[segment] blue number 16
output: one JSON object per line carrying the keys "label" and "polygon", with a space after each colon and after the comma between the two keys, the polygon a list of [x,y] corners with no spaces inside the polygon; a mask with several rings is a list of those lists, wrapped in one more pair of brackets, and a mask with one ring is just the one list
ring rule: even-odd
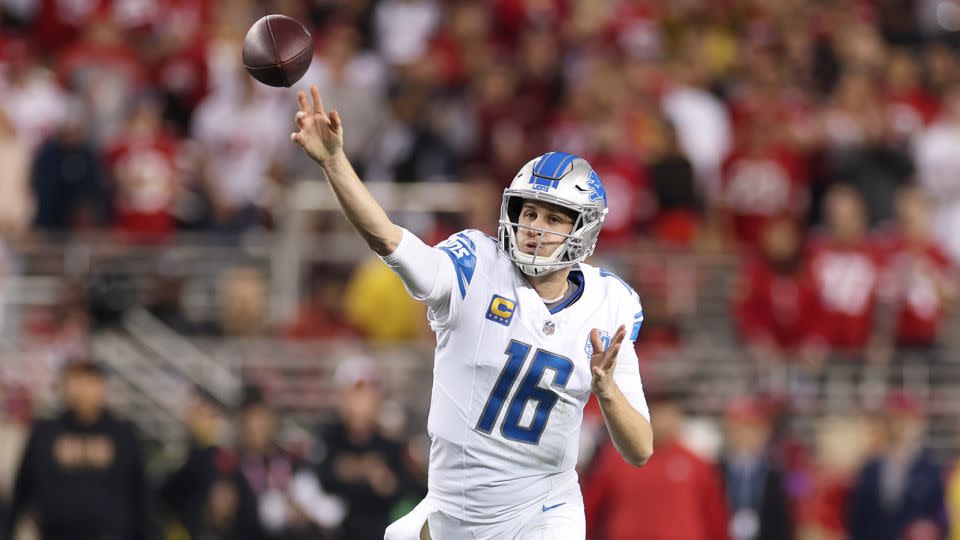
{"label": "blue number 16", "polygon": [[[546,369],[552,369],[555,373],[551,388],[563,389],[568,382],[574,365],[570,359],[538,349],[535,354],[532,362],[510,402],[506,415],[501,425],[501,432],[505,438],[521,442],[537,444],[546,426],[548,418],[558,399],[557,393],[538,386]],[[508,360],[493,388],[475,429],[490,434],[509,393],[532,346],[513,339],[505,352],[508,356]],[[528,428],[521,426],[520,421],[528,401],[536,402],[533,420]]]}

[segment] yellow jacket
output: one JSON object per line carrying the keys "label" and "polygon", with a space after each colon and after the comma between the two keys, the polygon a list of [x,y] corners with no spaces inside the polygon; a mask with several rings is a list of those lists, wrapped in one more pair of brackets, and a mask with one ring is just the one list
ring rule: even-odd
{"label": "yellow jacket", "polygon": [[371,258],[357,267],[347,286],[345,297],[345,309],[347,317],[366,337],[375,342],[383,343],[414,340],[423,335],[427,328],[424,305],[411,298],[399,277],[378,258]]}

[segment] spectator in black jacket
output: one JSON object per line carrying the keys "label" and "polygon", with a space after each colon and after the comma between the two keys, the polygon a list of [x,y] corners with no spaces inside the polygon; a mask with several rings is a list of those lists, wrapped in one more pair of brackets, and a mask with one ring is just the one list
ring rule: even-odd
{"label": "spectator in black jacket", "polygon": [[33,225],[37,229],[51,232],[105,225],[108,219],[110,201],[102,160],[89,135],[89,114],[80,102],[72,102],[68,108],[68,114],[60,130],[38,148],[32,165],[30,183],[36,206]]}
{"label": "spectator in black jacket", "polygon": [[724,481],[730,513],[730,537],[734,540],[792,540],[795,534],[783,473],[778,465],[769,457],[768,448],[770,433],[769,418],[763,406],[756,399],[742,398],[735,400],[728,405],[726,416],[726,449],[719,464]]}
{"label": "spectator in black jacket", "polygon": [[142,540],[151,538],[149,523],[144,465],[139,437],[132,423],[116,416],[105,408],[106,382],[102,368],[88,358],[72,359],[66,364],[61,381],[65,408],[55,418],[37,420],[33,424],[15,482],[9,515],[0,532],[3,538],[10,539],[19,518],[29,510],[36,517],[43,540]]}
{"label": "spectator in black jacket", "polygon": [[311,467],[282,447],[279,443],[276,414],[257,387],[249,387],[246,392],[238,420],[238,452],[242,472],[256,496],[257,512],[261,526],[269,540],[313,540],[340,521],[343,515],[342,504],[334,500],[322,490]]}
{"label": "spectator in black jacket", "polygon": [[851,540],[900,540],[904,538],[940,538],[946,533],[943,470],[935,458],[924,446],[926,430],[926,412],[918,398],[902,391],[895,391],[888,396],[885,409],[886,437],[883,453],[863,466],[847,500],[847,522]]}
{"label": "spectator in black jacket", "polygon": [[403,458],[404,452],[401,444],[384,436],[378,423],[382,399],[382,382],[373,364],[365,359],[350,359],[340,366],[335,374],[335,379],[340,391],[337,421],[325,429],[318,444],[318,456],[321,483],[328,492],[342,497],[347,504],[347,515],[341,525],[344,540],[362,540],[381,537],[390,521],[391,510],[413,483]]}
{"label": "spectator in black jacket", "polygon": [[264,536],[257,518],[257,500],[240,469],[238,457],[231,451],[220,444],[225,421],[221,406],[213,396],[197,388],[188,407],[185,422],[189,438],[188,456],[182,465],[165,478],[160,489],[160,497],[166,508],[175,516],[179,526],[189,534],[191,539],[209,538],[237,540],[261,540]]}

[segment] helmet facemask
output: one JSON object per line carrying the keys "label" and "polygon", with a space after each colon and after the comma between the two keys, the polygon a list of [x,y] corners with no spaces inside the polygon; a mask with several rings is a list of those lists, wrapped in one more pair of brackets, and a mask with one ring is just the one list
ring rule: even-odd
{"label": "helmet facemask", "polygon": [[[499,242],[511,259],[524,274],[531,276],[545,275],[570,266],[585,259],[593,252],[595,242],[587,247],[584,243],[584,238],[595,238],[602,223],[602,215],[594,208],[577,209],[557,199],[540,194],[536,197],[529,197],[528,193],[519,194],[509,189],[504,192],[499,225]],[[520,224],[520,215],[524,202],[536,200],[554,205],[568,211],[573,220],[573,225],[569,233],[563,233],[548,229]],[[520,249],[517,233],[521,228],[537,233],[537,245],[533,254],[525,253]],[[562,237],[564,241],[549,255],[540,255],[543,239],[546,234]]]}
{"label": "helmet facemask", "polygon": [[[599,177],[586,160],[565,152],[550,152],[526,162],[504,191],[500,214],[498,248],[527,276],[545,275],[581,262],[593,253],[607,210],[607,194]],[[520,214],[524,201],[534,201],[550,204],[569,211],[573,221],[572,230],[567,234],[520,224]],[[521,227],[540,234],[533,254],[524,253],[520,248],[517,233]],[[550,255],[540,255],[543,239],[546,234],[556,235],[564,239]]]}

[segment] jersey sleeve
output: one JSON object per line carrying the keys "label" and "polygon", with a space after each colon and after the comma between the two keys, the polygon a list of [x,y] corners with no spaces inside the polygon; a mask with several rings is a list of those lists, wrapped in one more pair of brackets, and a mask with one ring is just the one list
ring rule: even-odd
{"label": "jersey sleeve", "polygon": [[639,370],[639,361],[635,350],[634,343],[638,336],[643,320],[643,311],[639,298],[636,293],[632,292],[621,311],[620,323],[625,326],[627,333],[618,355],[613,375],[615,382],[628,401],[645,419],[650,420],[649,410],[646,402]]}
{"label": "jersey sleeve", "polygon": [[398,274],[412,297],[427,304],[429,308],[429,317],[432,323],[444,324],[454,317],[467,293],[477,268],[477,250],[475,241],[471,237],[472,231],[458,232],[434,247],[430,247],[414,234],[403,228],[403,236],[395,251],[391,254],[382,258],[386,264]]}
{"label": "jersey sleeve", "polygon": [[455,285],[456,277],[450,262],[443,252],[427,245],[418,237],[402,227],[402,236],[397,248],[389,255],[380,258],[399,275],[407,291],[414,299],[425,302],[428,306],[434,306],[443,300]]}

